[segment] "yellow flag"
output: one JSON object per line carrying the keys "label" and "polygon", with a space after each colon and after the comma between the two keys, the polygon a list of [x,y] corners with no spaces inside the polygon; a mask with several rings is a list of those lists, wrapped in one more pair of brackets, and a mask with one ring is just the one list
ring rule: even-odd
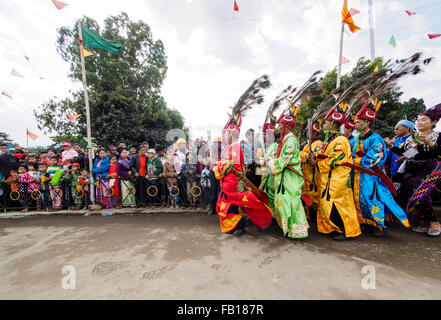
{"label": "yellow flag", "polygon": [[378,72],[379,70],[379,66],[376,66],[374,70],[374,72]]}
{"label": "yellow flag", "polygon": [[354,33],[361,28],[357,26],[356,26],[348,9],[347,2],[346,0],[344,2],[344,3],[342,11],[342,22],[343,22],[348,25],[351,32]]}
{"label": "yellow flag", "polygon": [[83,57],[87,57],[88,56],[93,55],[93,53],[86,50],[87,49],[81,48],[81,53]]}

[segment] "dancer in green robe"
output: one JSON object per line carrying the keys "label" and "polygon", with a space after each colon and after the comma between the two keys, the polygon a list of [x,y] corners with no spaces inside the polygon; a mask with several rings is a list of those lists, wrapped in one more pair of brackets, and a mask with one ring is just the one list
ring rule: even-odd
{"label": "dancer in green robe", "polygon": [[307,237],[309,228],[304,209],[301,200],[303,180],[302,176],[299,144],[293,133],[291,132],[295,125],[295,119],[293,115],[282,115],[278,122],[282,140],[274,159],[269,161],[269,165],[274,176],[274,204],[276,219],[285,236],[298,239]]}

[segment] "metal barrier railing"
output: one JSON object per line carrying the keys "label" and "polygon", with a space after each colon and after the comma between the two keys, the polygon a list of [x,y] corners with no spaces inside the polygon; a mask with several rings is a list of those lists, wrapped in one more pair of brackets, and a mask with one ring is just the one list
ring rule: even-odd
{"label": "metal barrier railing", "polygon": [[[193,182],[189,182],[183,177],[178,177],[176,183],[170,184],[165,177],[147,181],[144,177],[132,177],[128,179],[117,178],[106,181],[100,179],[95,183],[96,187],[95,203],[100,205],[104,208],[127,207],[166,206],[193,207],[206,207],[209,202],[211,189],[201,186],[199,179]],[[44,210],[48,211],[64,209],[77,209],[87,207],[90,203],[89,185],[77,183],[72,184],[73,180],[61,180],[58,186],[51,186],[48,181],[44,183],[36,182],[27,183],[19,182],[12,185],[5,182],[0,182],[0,203],[2,212],[17,210]],[[39,187],[35,187],[36,183]]]}

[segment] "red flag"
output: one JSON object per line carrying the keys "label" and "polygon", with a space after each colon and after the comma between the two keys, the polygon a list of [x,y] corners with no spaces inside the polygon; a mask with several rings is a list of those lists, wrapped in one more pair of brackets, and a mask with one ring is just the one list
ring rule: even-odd
{"label": "red flag", "polygon": [[429,39],[431,39],[436,38],[441,36],[441,34],[428,34]]}
{"label": "red flag", "polygon": [[3,95],[12,99],[12,97],[6,93],[7,92],[2,91],[2,95]]}
{"label": "red flag", "polygon": [[352,8],[349,10],[349,14],[352,16],[359,14],[360,12],[359,10]]}
{"label": "red flag", "polygon": [[53,4],[55,5],[58,10],[60,10],[69,5],[69,4],[56,0],[52,0]]}
{"label": "red flag", "polygon": [[33,133],[27,129],[27,134],[32,140],[36,140],[38,137],[39,136]]}
{"label": "red flag", "polygon": [[350,62],[350,61],[343,56],[342,57],[342,61],[341,62],[342,64]]}
{"label": "red flag", "polygon": [[72,121],[73,121],[78,118],[82,116],[82,114],[68,114],[67,116],[71,122]]}
{"label": "red flag", "polygon": [[409,16],[417,14],[415,13],[417,12],[413,12],[406,10],[405,11]]}
{"label": "red flag", "polygon": [[239,8],[236,2],[236,0],[234,0],[234,10],[238,12],[239,10]]}

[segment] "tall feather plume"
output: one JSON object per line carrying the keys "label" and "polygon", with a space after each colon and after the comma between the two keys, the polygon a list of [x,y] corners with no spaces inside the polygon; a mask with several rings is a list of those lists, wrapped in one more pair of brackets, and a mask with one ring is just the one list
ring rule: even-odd
{"label": "tall feather plume", "polygon": [[317,107],[311,119],[313,123],[323,116],[324,116],[327,111],[328,113],[329,108],[334,104],[336,100],[334,95],[340,92],[340,88],[336,88],[327,95]]}
{"label": "tall feather plume", "polygon": [[422,59],[422,53],[417,53],[406,59],[397,60],[385,69],[385,74],[366,86],[364,92],[360,92],[358,95],[358,101],[354,101],[351,105],[349,109],[353,110],[356,105],[362,105],[360,102],[367,100],[371,102],[373,101],[397,86],[398,80],[406,76],[419,74],[422,70],[421,64],[428,65],[433,58]]}
{"label": "tall feather plume", "polygon": [[370,99],[372,100],[387,92],[393,88],[396,87],[398,80],[405,76],[416,75],[422,72],[421,64],[427,65],[431,62],[432,58],[429,58],[422,60],[422,53],[417,53],[406,59],[396,60],[394,64],[390,67],[389,71],[390,71],[389,75],[381,81],[378,85],[372,92]]}
{"label": "tall feather plume", "polygon": [[273,119],[275,118],[274,114],[277,109],[281,106],[283,101],[289,96],[294,94],[297,89],[298,88],[291,86],[293,85],[290,85],[278,94],[271,104],[267,111],[264,123],[268,123]]}
{"label": "tall feather plume", "polygon": [[321,73],[323,71],[318,70],[311,75],[309,79],[305,82],[301,88],[292,94],[287,96],[285,100],[289,103],[288,105],[282,113],[282,115],[289,111],[301,98],[308,96],[313,96],[321,94],[322,90],[317,80],[317,75]]}
{"label": "tall feather plume", "polygon": [[[380,78],[385,76],[386,72],[384,69],[380,71],[371,73],[357,80],[348,87],[342,91],[339,87],[330,92],[328,95],[317,107],[312,117],[313,122],[326,115],[329,110],[337,108],[342,102],[355,101],[362,97],[362,93],[371,88],[376,81]],[[352,104],[349,105],[345,113],[349,114],[351,111]],[[336,94],[339,94],[337,100],[335,97]]]}
{"label": "tall feather plume", "polygon": [[260,90],[269,88],[271,85],[268,75],[264,75],[253,81],[251,85],[241,96],[238,101],[233,108],[230,116],[232,119],[236,119],[239,117],[243,117],[247,111],[251,109],[254,104],[261,104],[264,100]]}

